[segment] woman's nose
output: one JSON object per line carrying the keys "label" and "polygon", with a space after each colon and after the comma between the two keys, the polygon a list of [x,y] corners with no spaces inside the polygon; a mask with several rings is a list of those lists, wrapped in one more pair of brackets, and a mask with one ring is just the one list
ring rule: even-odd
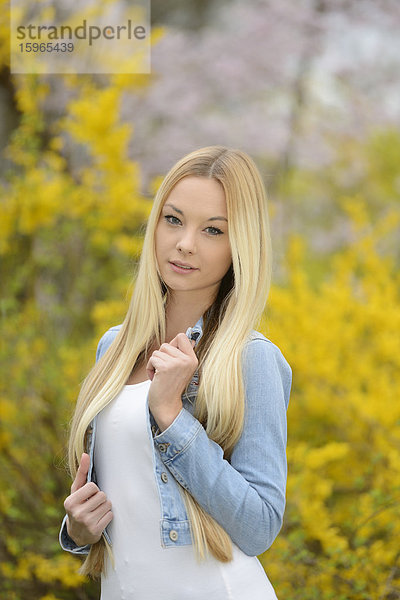
{"label": "woman's nose", "polygon": [[192,254],[196,252],[196,245],[195,236],[194,232],[190,233],[191,232],[187,231],[181,235],[177,243],[177,248],[184,252],[188,253],[192,253]]}

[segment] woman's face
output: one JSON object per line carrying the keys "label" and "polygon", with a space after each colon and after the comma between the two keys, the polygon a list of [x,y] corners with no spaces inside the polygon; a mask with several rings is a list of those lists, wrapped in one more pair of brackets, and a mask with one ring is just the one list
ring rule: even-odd
{"label": "woman's face", "polygon": [[[197,299],[201,303],[214,300],[219,288],[220,282],[230,267],[232,259],[228,232],[227,211],[224,190],[218,180],[195,176],[187,176],[178,182],[170,193],[163,206],[155,234],[156,256],[160,273],[175,300],[181,297],[186,300]],[[193,269],[179,270],[171,264],[178,261],[190,265]]]}

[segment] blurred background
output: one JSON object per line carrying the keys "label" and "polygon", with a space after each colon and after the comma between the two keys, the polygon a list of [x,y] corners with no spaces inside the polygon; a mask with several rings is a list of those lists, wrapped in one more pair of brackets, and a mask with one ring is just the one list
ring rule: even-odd
{"label": "blurred background", "polygon": [[186,153],[203,146],[222,144],[246,150],[259,166],[268,194],[274,256],[273,283],[260,330],[279,346],[294,371],[288,417],[288,469],[287,504],[283,527],[272,547],[259,557],[280,600],[395,600],[400,598],[400,274],[400,3],[396,0],[229,0],[153,0],[151,4],[152,34],[151,75],[10,75],[8,2],[0,0],[0,319],[0,599],[83,600],[99,598],[99,585],[76,574],[81,560],[59,549],[58,534],[70,485],[65,459],[68,425],[82,381],[94,363],[97,341],[110,326],[121,323],[127,309],[146,221],[156,189],[171,166]]}

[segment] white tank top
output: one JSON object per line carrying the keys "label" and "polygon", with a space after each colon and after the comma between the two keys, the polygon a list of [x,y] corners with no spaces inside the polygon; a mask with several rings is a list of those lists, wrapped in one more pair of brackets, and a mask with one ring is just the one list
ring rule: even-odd
{"label": "white tank top", "polygon": [[146,399],[151,380],[136,384],[126,385],[111,403],[104,408],[98,416],[94,460],[99,488],[104,491],[112,504],[113,519],[108,528],[112,540],[115,565],[114,570],[107,556],[106,562],[107,570],[101,579],[101,600],[228,600],[276,600],[275,592],[258,558],[247,556],[233,543],[233,561],[223,564],[212,556],[202,563],[197,563],[192,545],[163,548],[160,541],[160,523],[161,513],[159,496],[153,468],[152,443],[147,431]]}

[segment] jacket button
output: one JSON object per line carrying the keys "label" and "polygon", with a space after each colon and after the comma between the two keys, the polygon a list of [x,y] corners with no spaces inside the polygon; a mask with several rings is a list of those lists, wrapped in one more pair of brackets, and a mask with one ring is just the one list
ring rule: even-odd
{"label": "jacket button", "polygon": [[169,535],[170,539],[175,542],[178,538],[178,534],[177,531],[172,529],[171,531],[170,529]]}
{"label": "jacket button", "polygon": [[164,483],[167,483],[168,481],[168,476],[166,472],[162,472],[161,474],[161,478]]}
{"label": "jacket button", "polygon": [[162,453],[166,452],[167,446],[168,445],[164,443],[160,443],[158,447],[160,452],[162,452]]}

